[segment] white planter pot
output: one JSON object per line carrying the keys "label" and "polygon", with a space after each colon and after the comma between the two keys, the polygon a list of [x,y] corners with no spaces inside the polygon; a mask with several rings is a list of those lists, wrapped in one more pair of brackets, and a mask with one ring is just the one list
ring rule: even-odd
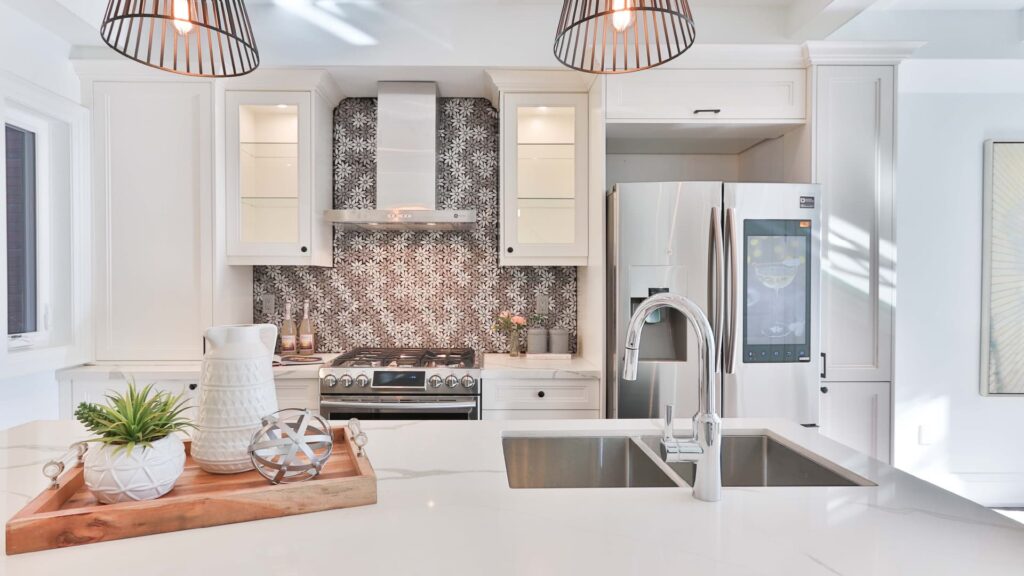
{"label": "white planter pot", "polygon": [[208,346],[203,361],[198,404],[198,412],[191,450],[192,458],[204,471],[214,473],[235,473],[253,469],[247,450],[254,434],[260,427],[262,418],[278,410],[272,367],[273,352],[277,337],[277,329],[274,325],[214,326],[206,331]]}
{"label": "white planter pot", "polygon": [[108,504],[126,501],[151,500],[158,498],[171,490],[183,471],[185,460],[184,446],[178,435],[172,434],[152,443],[150,447],[136,446],[130,450],[126,449],[117,450],[118,446],[92,443],[84,458],[84,481],[86,486],[100,502]]}

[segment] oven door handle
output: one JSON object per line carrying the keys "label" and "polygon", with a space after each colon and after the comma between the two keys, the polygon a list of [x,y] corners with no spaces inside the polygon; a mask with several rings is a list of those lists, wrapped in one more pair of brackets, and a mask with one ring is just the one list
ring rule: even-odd
{"label": "oven door handle", "polygon": [[322,400],[320,404],[322,408],[363,408],[397,410],[425,410],[475,409],[477,406],[477,401],[449,402],[368,402],[356,401]]}

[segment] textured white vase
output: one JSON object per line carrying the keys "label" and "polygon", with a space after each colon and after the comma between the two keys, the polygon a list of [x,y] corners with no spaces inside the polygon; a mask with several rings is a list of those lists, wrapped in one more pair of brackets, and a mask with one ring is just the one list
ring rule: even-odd
{"label": "textured white vase", "polygon": [[232,473],[253,469],[247,450],[254,433],[261,427],[261,418],[278,410],[272,368],[273,352],[277,337],[277,327],[266,325],[223,326],[210,328],[206,331],[207,351],[203,360],[199,390],[197,428],[193,434],[191,453],[193,460],[205,471],[213,473]]}
{"label": "textured white vase", "polygon": [[185,460],[184,446],[178,435],[172,434],[154,442],[148,447],[138,445],[129,450],[122,447],[97,443],[91,444],[84,458],[84,481],[86,486],[101,503],[109,504],[125,501],[151,500],[158,498],[171,490],[183,471]]}

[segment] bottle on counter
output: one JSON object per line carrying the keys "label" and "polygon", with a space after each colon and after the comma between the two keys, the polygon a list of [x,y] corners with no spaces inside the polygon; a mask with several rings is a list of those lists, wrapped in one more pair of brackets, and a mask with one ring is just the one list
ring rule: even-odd
{"label": "bottle on counter", "polygon": [[284,313],[280,329],[280,353],[282,356],[296,353],[298,348],[296,324],[293,317],[291,302],[286,302]]}
{"label": "bottle on counter", "polygon": [[312,324],[309,314],[309,301],[304,301],[302,318],[299,325],[298,334],[298,353],[302,355],[310,355],[314,353],[315,349],[314,333]]}

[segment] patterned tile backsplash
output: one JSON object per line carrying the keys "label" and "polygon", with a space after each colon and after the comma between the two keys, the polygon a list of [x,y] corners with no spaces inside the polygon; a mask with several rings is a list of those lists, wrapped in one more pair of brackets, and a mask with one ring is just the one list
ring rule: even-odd
{"label": "patterned tile backsplash", "polygon": [[[439,104],[441,118],[438,156],[438,205],[446,209],[476,209],[479,222],[471,232],[391,232],[335,231],[333,268],[260,266],[254,268],[254,321],[279,324],[285,302],[291,302],[297,316],[304,300],[309,300],[320,352],[337,352],[360,346],[410,346],[471,347],[479,353],[507,350],[505,338],[490,331],[493,318],[501,310],[532,313],[537,294],[548,294],[552,304],[547,326],[568,328],[572,349],[576,349],[577,279],[574,267],[498,267],[499,215],[499,115],[485,98],[441,98]],[[334,112],[334,206],[340,208],[373,208],[376,201],[376,98],[343,99]],[[274,295],[277,309],[271,314],[261,308],[264,295]]]}

